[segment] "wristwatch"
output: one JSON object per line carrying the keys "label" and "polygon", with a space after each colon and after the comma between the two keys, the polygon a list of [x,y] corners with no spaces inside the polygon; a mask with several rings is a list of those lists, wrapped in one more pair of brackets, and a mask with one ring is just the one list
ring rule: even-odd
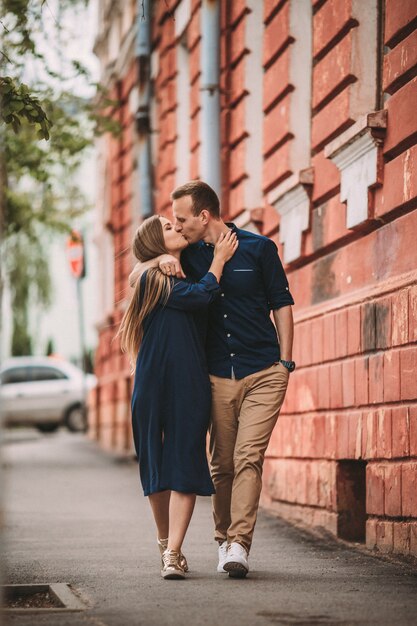
{"label": "wristwatch", "polygon": [[291,361],[280,359],[279,363],[280,362],[281,363],[286,367],[289,372],[293,372],[294,371],[296,366],[295,362],[290,360]]}

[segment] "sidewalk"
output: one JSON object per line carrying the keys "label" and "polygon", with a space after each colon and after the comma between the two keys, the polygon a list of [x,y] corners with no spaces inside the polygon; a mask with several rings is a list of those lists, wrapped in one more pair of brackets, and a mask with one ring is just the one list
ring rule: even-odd
{"label": "sidewalk", "polygon": [[4,447],[2,456],[6,469],[6,583],[70,582],[89,606],[85,612],[39,616],[15,615],[7,619],[12,626],[39,626],[163,626],[167,625],[250,626],[272,625],[291,626],[408,625],[417,624],[417,570],[408,565],[390,563],[331,541],[318,540],[273,518],[260,514],[250,561],[251,573],[246,580],[234,580],[216,573],[216,547],[212,539],[212,525],[209,499],[199,499],[184,549],[191,571],[187,581],[165,581],[160,578],[158,553],[153,524],[147,502],[141,494],[136,463],[118,460],[100,451],[94,443],[81,436],[60,432],[51,436],[11,439]]}

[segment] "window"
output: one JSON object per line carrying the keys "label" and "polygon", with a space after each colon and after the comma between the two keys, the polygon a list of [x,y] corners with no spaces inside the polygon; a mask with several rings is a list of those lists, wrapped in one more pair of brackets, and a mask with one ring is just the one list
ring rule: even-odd
{"label": "window", "polygon": [[36,366],[29,368],[32,381],[41,381],[60,380],[68,378],[63,372],[55,368],[51,367]]}
{"label": "window", "polygon": [[15,367],[4,371],[1,375],[1,384],[12,384],[28,382],[30,379],[30,372],[28,367]]}

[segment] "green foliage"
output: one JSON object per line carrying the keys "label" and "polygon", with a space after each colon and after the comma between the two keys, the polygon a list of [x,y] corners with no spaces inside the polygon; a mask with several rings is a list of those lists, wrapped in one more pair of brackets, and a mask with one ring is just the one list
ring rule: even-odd
{"label": "green foliage", "polygon": [[49,139],[49,130],[51,126],[51,122],[48,118],[37,97],[31,94],[27,85],[23,84],[17,86],[11,77],[0,77],[0,105],[1,119],[7,124],[11,125],[15,133],[18,133],[21,128],[22,118],[37,128],[37,136],[41,139]]}
{"label": "green foliage", "polygon": [[[74,226],[74,222],[87,208],[85,199],[74,182],[74,175],[82,161],[85,150],[92,144],[95,133],[118,130],[113,123],[107,120],[100,107],[113,106],[101,92],[100,106],[70,91],[68,81],[76,77],[88,84],[90,78],[84,65],[76,60],[62,59],[63,72],[59,73],[48,63],[37,47],[42,36],[58,48],[52,52],[61,60],[59,47],[61,35],[65,36],[65,10],[83,0],[57,0],[52,6],[45,0],[0,0],[1,9],[0,66],[0,203],[1,249],[0,302],[3,284],[7,283],[10,290],[13,315],[12,354],[30,354],[32,349],[29,328],[29,311],[47,307],[51,304],[52,290],[47,259],[50,236],[64,237]],[[53,16],[55,39],[46,30]],[[32,79],[28,78],[27,66],[33,67]],[[53,13],[57,7],[58,2],[59,22]]]}
{"label": "green foliage", "polygon": [[21,233],[7,240],[7,253],[5,257],[6,268],[9,280],[13,311],[12,354],[16,356],[32,354],[32,344],[29,329],[29,309],[27,305],[29,301],[34,305],[49,306],[51,298],[51,288],[49,272],[45,262],[42,244],[40,240],[35,238],[30,238]]}

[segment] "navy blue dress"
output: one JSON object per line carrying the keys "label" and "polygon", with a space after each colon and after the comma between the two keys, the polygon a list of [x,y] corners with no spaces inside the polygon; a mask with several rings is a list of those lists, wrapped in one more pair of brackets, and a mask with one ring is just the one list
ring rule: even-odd
{"label": "navy blue dress", "polygon": [[[206,435],[210,417],[211,397],[210,385],[204,348],[204,333],[200,327],[198,318],[218,294],[220,289],[215,276],[209,272],[197,284],[174,278],[171,293],[166,304],[156,306],[144,321],[144,334],[137,359],[132,401],[132,421],[134,439],[144,496],[166,490],[206,495],[214,493],[206,456]],[[141,277],[141,285],[144,286],[146,273]]]}

